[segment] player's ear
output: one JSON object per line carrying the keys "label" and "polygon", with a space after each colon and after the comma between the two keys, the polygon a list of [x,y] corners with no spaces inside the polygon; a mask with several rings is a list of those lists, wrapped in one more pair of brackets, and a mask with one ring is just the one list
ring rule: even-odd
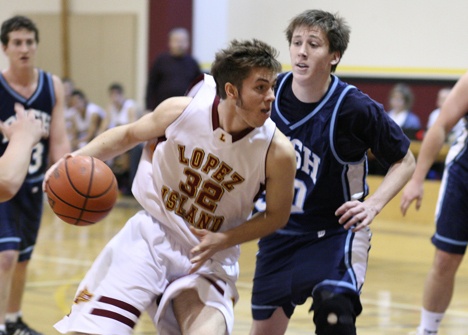
{"label": "player's ear", "polygon": [[236,87],[231,83],[227,82],[225,85],[225,89],[227,97],[234,98],[235,100],[238,96],[238,91]]}
{"label": "player's ear", "polygon": [[340,58],[340,53],[336,51],[336,52],[333,53],[333,57],[331,61],[331,65],[337,65],[339,63],[341,56]]}

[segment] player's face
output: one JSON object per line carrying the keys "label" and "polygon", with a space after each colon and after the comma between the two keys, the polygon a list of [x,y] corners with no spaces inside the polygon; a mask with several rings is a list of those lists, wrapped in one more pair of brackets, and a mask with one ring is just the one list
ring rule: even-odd
{"label": "player's face", "polygon": [[71,100],[71,104],[76,110],[80,111],[84,111],[86,108],[86,103],[84,99],[77,95],[72,95]]}
{"label": "player's face", "polygon": [[319,27],[300,26],[294,30],[289,50],[290,50],[291,65],[295,80],[302,79],[308,79],[313,80],[318,76],[329,76],[331,72],[331,67],[339,61],[339,53],[337,52],[329,53],[329,43],[326,35]]}
{"label": "player's face", "polygon": [[37,43],[35,39],[35,33],[31,31],[24,29],[20,29],[9,33],[9,40],[7,45],[3,47],[5,53],[9,59],[11,65],[17,67],[33,67],[37,48]]}
{"label": "player's face", "polygon": [[274,88],[277,78],[277,74],[263,68],[253,69],[248,77],[243,82],[241,92],[238,92],[238,94],[236,102],[237,112],[241,119],[248,127],[259,127],[263,125],[270,115],[272,104],[275,98],[274,93]]}
{"label": "player's face", "polygon": [[397,92],[393,92],[390,98],[390,108],[395,111],[402,111],[406,109],[404,96],[403,95],[401,92],[395,91]]}
{"label": "player's face", "polygon": [[121,105],[124,99],[122,94],[120,91],[116,90],[111,90],[109,96],[112,105],[117,106],[117,107]]}
{"label": "player's face", "polygon": [[182,32],[175,32],[170,36],[169,41],[169,48],[171,55],[179,57],[184,55],[188,52],[190,43],[189,42],[189,36],[186,34]]}

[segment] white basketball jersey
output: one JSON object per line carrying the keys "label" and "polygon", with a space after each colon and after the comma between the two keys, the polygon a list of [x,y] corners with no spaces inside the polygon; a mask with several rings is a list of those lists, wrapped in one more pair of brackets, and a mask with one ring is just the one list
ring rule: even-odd
{"label": "white basketball jersey", "polygon": [[[269,118],[262,127],[255,128],[243,137],[234,141],[231,135],[218,127],[218,116],[215,81],[211,76],[205,75],[203,85],[199,86],[191,102],[183,112],[166,130],[166,140],[158,143],[153,154],[146,148],[142,156],[132,189],[134,196],[147,211],[181,238],[181,242],[194,246],[200,242],[190,231],[188,225],[212,231],[226,231],[241,224],[247,220],[253,207],[253,202],[261,187],[265,182],[266,155],[276,128]],[[238,247],[234,247],[219,253],[214,257],[225,264],[236,262],[239,255]]]}

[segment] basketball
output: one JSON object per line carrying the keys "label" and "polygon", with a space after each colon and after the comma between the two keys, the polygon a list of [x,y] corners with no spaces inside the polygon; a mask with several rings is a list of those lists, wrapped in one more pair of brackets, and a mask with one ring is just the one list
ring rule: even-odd
{"label": "basketball", "polygon": [[102,161],[96,158],[88,156],[76,156],[67,158],[60,163],[52,173],[46,183],[46,191],[49,204],[55,214],[62,220],[70,224],[80,226],[85,226],[93,224],[101,220],[108,215],[117,200],[118,194],[118,187],[116,179],[112,170]]}

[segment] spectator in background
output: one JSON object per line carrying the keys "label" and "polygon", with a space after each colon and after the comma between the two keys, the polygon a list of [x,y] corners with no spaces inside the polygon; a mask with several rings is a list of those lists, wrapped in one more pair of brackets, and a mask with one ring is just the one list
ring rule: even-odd
{"label": "spectator in background", "polygon": [[[416,139],[418,134],[421,130],[421,123],[419,117],[411,111],[414,99],[414,96],[410,87],[407,84],[399,83],[394,85],[390,92],[388,101],[390,108],[388,114],[393,121],[399,126],[410,140]],[[368,170],[369,174],[385,176],[389,172],[387,168],[383,167],[381,163],[371,154],[369,159]]]}
{"label": "spectator in background", "polygon": [[[444,87],[439,90],[437,95],[436,106],[437,108],[430,113],[427,124],[426,129],[427,130],[434,124],[436,120],[440,113],[441,108],[446,99],[451,91],[451,87]],[[427,179],[436,180],[441,180],[442,176],[445,166],[445,162],[435,161],[429,171],[427,175]],[[464,128],[464,120],[462,117],[453,128],[447,135],[445,143],[453,143]]]}
{"label": "spectator in background", "polygon": [[[429,116],[426,129],[429,129],[435,122],[437,118],[440,113],[441,108],[447,97],[451,91],[451,87],[445,87],[438,90],[436,105],[436,109],[431,112]],[[464,128],[464,119],[460,119],[457,123],[449,133],[446,140],[447,143],[453,143],[454,141],[462,131]]]}
{"label": "spectator in background", "polygon": [[71,102],[71,106],[73,107],[74,111],[72,119],[73,124],[72,128],[74,132],[72,142],[72,149],[75,150],[85,145],[99,134],[100,126],[102,121],[105,117],[105,113],[104,109],[94,103],[89,102],[83,91],[76,89],[72,91]]}
{"label": "spectator in background", "polygon": [[414,96],[410,87],[407,84],[399,83],[394,86],[390,92],[389,99],[390,110],[388,113],[391,118],[398,124],[410,139],[415,139],[417,131],[421,130],[421,123],[419,117],[411,111],[414,99]]}
{"label": "spectator in background", "polygon": [[173,28],[168,35],[168,51],[158,56],[155,60],[150,71],[148,81],[146,95],[146,109],[151,111],[161,102],[167,98],[175,96],[183,96],[190,85],[201,73],[199,65],[192,56],[188,54],[190,45],[189,34],[185,28]]}
{"label": "spectator in background", "polygon": [[[108,87],[109,99],[109,103],[106,109],[106,117],[101,124],[99,133],[111,128],[134,122],[141,116],[140,110],[135,100],[126,98],[125,95],[123,86],[119,83],[113,83]],[[131,195],[131,187],[142,150],[142,146],[138,146],[108,162],[117,178],[119,187],[121,191],[124,195]]]}
{"label": "spectator in background", "polygon": [[75,132],[73,128],[73,116],[75,112],[71,105],[71,99],[72,93],[75,88],[73,81],[69,78],[66,77],[62,78],[62,82],[64,89],[64,96],[65,108],[64,112],[67,131],[68,137],[70,142],[72,142],[73,138]]}

